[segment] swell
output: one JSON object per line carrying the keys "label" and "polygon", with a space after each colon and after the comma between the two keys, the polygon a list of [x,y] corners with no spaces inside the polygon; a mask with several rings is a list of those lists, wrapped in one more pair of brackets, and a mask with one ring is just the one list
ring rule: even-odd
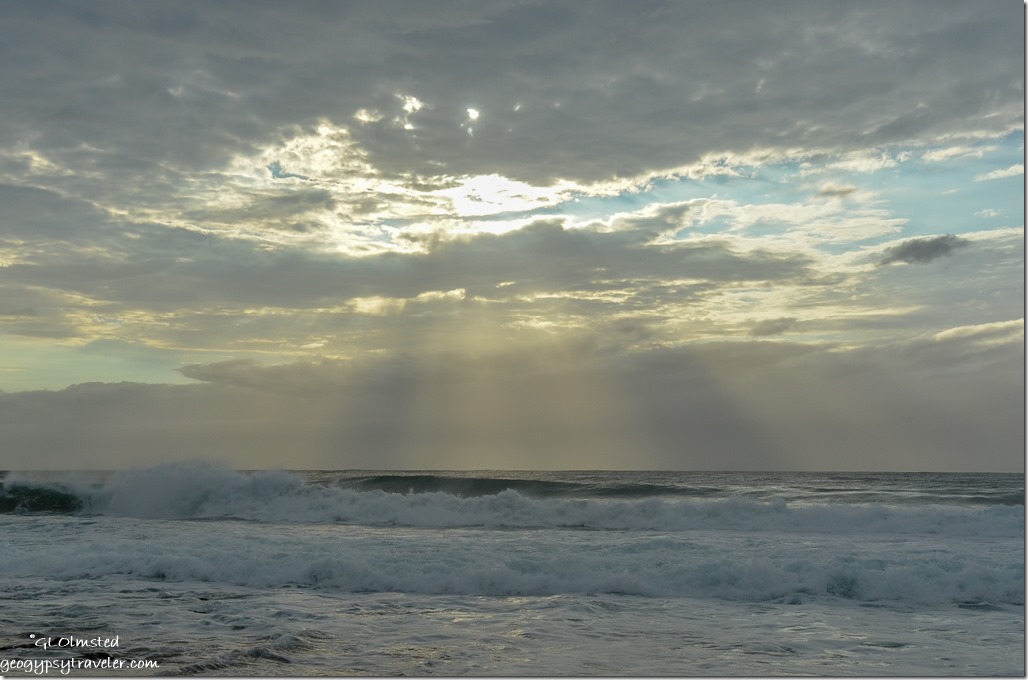
{"label": "swell", "polygon": [[362,490],[379,490],[391,493],[409,494],[426,493],[445,493],[464,498],[494,495],[509,490],[534,498],[636,498],[659,497],[701,497],[722,493],[720,489],[664,484],[642,483],[591,483],[493,477],[461,477],[442,475],[400,474],[384,474],[356,478],[344,481],[342,486]]}
{"label": "swell", "polygon": [[393,475],[387,474],[358,478],[345,482],[345,486],[355,489],[369,491],[375,490],[398,494],[445,493],[464,498],[498,494],[507,490],[513,490],[527,496],[537,497],[573,495],[584,487],[580,484],[539,480],[527,480],[496,478],[479,478],[432,475]]}

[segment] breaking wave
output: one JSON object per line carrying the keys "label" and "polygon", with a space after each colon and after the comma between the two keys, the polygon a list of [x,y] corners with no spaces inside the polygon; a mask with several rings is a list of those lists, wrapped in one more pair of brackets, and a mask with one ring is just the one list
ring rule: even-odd
{"label": "breaking wave", "polygon": [[881,503],[789,504],[781,500],[761,501],[739,496],[712,498],[626,493],[624,488],[608,487],[585,497],[536,498],[531,489],[545,488],[570,494],[574,485],[553,482],[486,479],[470,479],[426,476],[382,475],[348,481],[349,486],[307,482],[298,474],[278,471],[243,473],[204,463],[178,463],[116,473],[98,480],[10,473],[4,481],[0,501],[0,512],[48,512],[158,519],[240,519],[263,522],[318,523],[428,527],[563,528],[672,531],[711,530],[1018,536],[1024,533],[1024,506],[997,504],[973,506],[923,504],[893,505]]}

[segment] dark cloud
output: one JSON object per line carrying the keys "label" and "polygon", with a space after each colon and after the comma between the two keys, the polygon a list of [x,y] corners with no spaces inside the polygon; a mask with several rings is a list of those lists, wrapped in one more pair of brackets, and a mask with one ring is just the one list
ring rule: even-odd
{"label": "dark cloud", "polygon": [[187,219],[198,224],[265,225],[276,225],[285,220],[294,219],[314,211],[330,210],[337,204],[331,192],[324,189],[294,188],[277,194],[252,196],[248,197],[248,202],[243,206],[225,209],[209,209],[189,211],[182,215]]}
{"label": "dark cloud", "polygon": [[56,192],[42,188],[0,184],[0,239],[15,238],[20,242],[24,239],[37,241],[43,239],[59,239],[63,241],[86,242],[94,238],[98,229],[103,230],[107,225],[108,221],[104,213],[88,202],[63,196]]}
{"label": "dark cloud", "polygon": [[[273,142],[289,127],[329,119],[348,126],[376,166],[388,174],[500,174],[540,184],[554,178],[594,180],[689,164],[709,152],[747,151],[772,139],[783,147],[846,149],[900,141],[921,141],[970,130],[1000,132],[1020,125],[1023,84],[1017,79],[1023,42],[1019,9],[998,3],[972,9],[967,2],[880,3],[752,2],[741,0],[714,3],[526,2],[439,3],[431,10],[403,0],[374,3],[362,8],[320,2],[276,3],[107,2],[87,8],[79,2],[7,2],[2,37],[5,62],[19,65],[0,76],[4,93],[0,138],[4,146],[26,140],[47,156],[130,181],[135,174],[220,168],[233,155]],[[397,94],[417,97],[425,107],[409,116],[410,132],[394,122],[407,115]],[[352,116],[359,108],[380,111],[380,122],[354,126]],[[471,105],[482,111],[472,139],[460,125]],[[868,131],[868,120],[885,121]]]}
{"label": "dark cloud", "polygon": [[750,328],[749,335],[755,337],[761,337],[777,335],[784,333],[795,325],[797,320],[794,318],[781,318],[777,319],[768,319],[756,323]]}
{"label": "dark cloud", "polygon": [[852,184],[827,183],[822,186],[818,192],[819,196],[831,198],[844,198],[853,194],[857,191],[857,187]]}
{"label": "dark cloud", "polygon": [[330,395],[338,392],[348,384],[351,372],[346,364],[325,361],[317,362],[300,362],[293,364],[265,367],[253,360],[240,359],[208,364],[190,364],[179,369],[184,376],[198,381],[271,393],[302,396],[307,398]]}
{"label": "dark cloud", "polygon": [[887,250],[881,260],[882,265],[900,262],[912,264],[929,262],[938,258],[952,255],[955,250],[968,246],[970,241],[953,235],[946,235],[936,237],[912,239]]}

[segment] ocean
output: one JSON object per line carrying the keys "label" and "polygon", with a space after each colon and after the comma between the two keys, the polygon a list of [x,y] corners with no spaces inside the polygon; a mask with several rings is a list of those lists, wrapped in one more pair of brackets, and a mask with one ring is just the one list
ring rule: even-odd
{"label": "ocean", "polygon": [[395,471],[236,471],[194,461],[120,472],[7,472],[0,499],[0,675],[447,676],[973,675],[1025,675],[1024,475],[1014,474],[857,473]]}

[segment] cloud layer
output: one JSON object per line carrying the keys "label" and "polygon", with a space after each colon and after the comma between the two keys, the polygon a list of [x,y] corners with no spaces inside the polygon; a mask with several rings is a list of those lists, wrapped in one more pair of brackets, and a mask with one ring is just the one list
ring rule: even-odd
{"label": "cloud layer", "polygon": [[[526,181],[601,180],[694,163],[711,151],[740,153],[767,147],[845,149],[957,134],[1000,133],[1020,126],[1022,94],[1016,64],[1024,35],[1006,6],[965,2],[895,3],[668,3],[647,1],[635,3],[518,2],[462,3],[430,8],[408,1],[386,1],[359,7],[310,2],[291,5],[179,2],[101,4],[10,2],[5,7],[5,46],[12,62],[25,65],[4,77],[7,114],[0,135],[6,147],[30,141],[35,152],[129,179],[140,172],[198,172],[218,170],[226,154],[243,154],[276,141],[293,126],[310,126],[323,118],[356,123],[351,132],[374,166],[388,176],[497,174]],[[468,136],[468,108],[481,112]]]}

